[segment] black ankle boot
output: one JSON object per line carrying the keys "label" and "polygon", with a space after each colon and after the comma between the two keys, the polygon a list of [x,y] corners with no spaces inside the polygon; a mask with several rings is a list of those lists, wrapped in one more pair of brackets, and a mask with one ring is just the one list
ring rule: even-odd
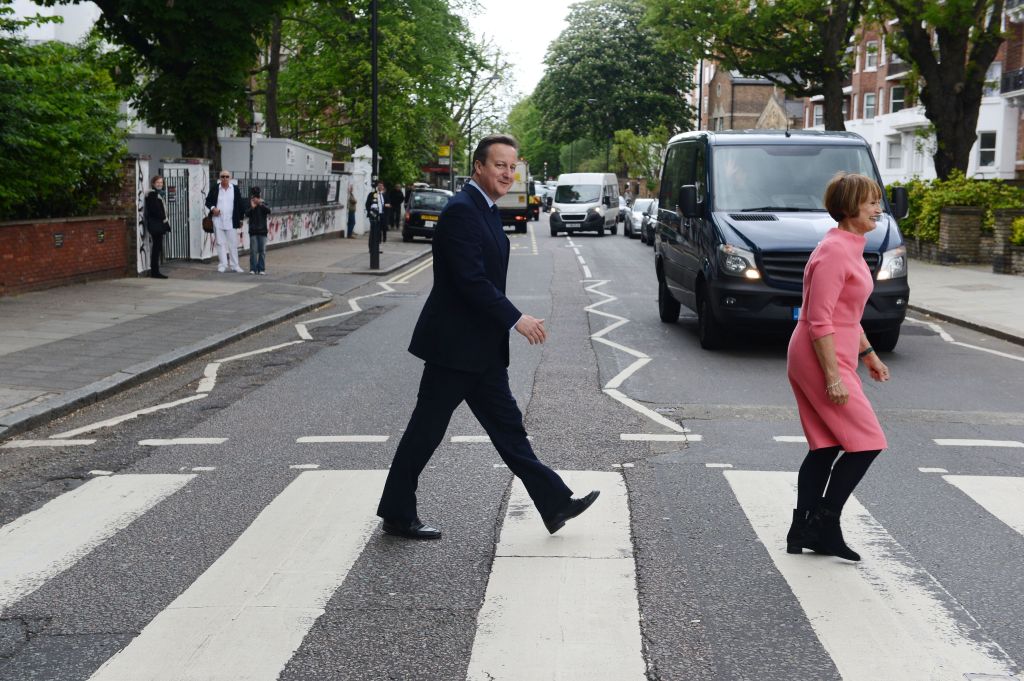
{"label": "black ankle boot", "polygon": [[840,525],[840,514],[820,504],[810,515],[807,521],[807,536],[828,553],[850,561],[860,561],[860,556],[846,545]]}
{"label": "black ankle boot", "polygon": [[787,547],[787,553],[794,554],[800,554],[804,548],[826,555],[831,555],[829,551],[825,550],[816,539],[815,535],[810,531],[809,522],[810,511],[794,509],[792,523],[786,537]]}

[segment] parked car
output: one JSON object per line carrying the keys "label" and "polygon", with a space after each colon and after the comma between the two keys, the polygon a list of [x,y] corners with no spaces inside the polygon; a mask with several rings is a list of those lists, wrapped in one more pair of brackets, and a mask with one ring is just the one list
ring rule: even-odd
{"label": "parked car", "polygon": [[559,176],[552,207],[550,222],[551,236],[556,236],[561,232],[595,231],[600,236],[604,236],[605,232],[617,233],[618,198],[618,181],[615,175],[610,173],[568,173]]}
{"label": "parked car", "polygon": [[414,188],[409,191],[406,202],[405,220],[402,229],[402,237],[404,242],[411,242],[415,236],[432,238],[438,217],[448,201],[454,195],[451,191],[433,188]]}
{"label": "parked car", "polygon": [[616,223],[626,223],[630,208],[625,198],[621,195],[619,195],[618,200],[619,207],[616,219]]}
{"label": "parked car", "polygon": [[626,216],[623,235],[631,239],[640,237],[640,233],[641,225],[645,216],[654,203],[654,199],[650,198],[639,198],[634,200],[633,204]]}
{"label": "parked car", "polygon": [[643,214],[640,227],[640,235],[641,241],[649,246],[653,247],[655,238],[654,229],[655,220],[658,210],[658,202],[655,198],[650,208]]}
{"label": "parked car", "polygon": [[[823,208],[824,186],[839,171],[862,173],[883,185],[869,146],[861,136],[851,133],[812,131],[767,131],[717,132],[702,131],[680,134],[670,140],[662,170],[659,204],[654,226],[656,232],[655,271],[657,278],[659,316],[664,323],[675,323],[682,304],[698,313],[698,338],[705,349],[719,348],[734,328],[790,330],[796,324],[802,303],[802,273],[813,249],[835,222]],[[874,349],[890,352],[897,344],[909,297],[906,248],[896,221],[907,215],[907,190],[898,187],[884,202],[884,212],[875,229],[866,235],[864,254],[875,284],[861,321]]]}

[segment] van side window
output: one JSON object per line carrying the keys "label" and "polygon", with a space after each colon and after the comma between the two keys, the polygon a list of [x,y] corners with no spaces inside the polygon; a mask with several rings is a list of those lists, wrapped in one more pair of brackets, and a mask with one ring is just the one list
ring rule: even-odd
{"label": "van side window", "polygon": [[678,159],[682,152],[681,145],[677,145],[669,148],[664,162],[659,195],[659,209],[673,211],[677,203],[679,183],[678,178]]}
{"label": "van side window", "polygon": [[707,177],[706,148],[704,144],[697,144],[696,149],[695,170],[693,184],[696,184],[697,194],[697,200],[699,204],[703,204],[706,199],[707,193]]}

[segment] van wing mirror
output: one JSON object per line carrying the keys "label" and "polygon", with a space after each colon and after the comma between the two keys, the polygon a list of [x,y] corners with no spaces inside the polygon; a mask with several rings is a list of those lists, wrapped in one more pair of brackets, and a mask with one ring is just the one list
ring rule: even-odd
{"label": "van wing mirror", "polygon": [[611,207],[611,199],[609,196],[605,196],[604,198],[603,196],[602,202],[605,207]]}
{"label": "van wing mirror", "polygon": [[679,200],[679,207],[684,218],[693,218],[698,216],[697,201],[697,190],[695,185],[684,185],[680,187]]}
{"label": "van wing mirror", "polygon": [[909,201],[907,189],[904,187],[892,187],[890,202],[894,217],[898,221],[906,218],[909,212]]}

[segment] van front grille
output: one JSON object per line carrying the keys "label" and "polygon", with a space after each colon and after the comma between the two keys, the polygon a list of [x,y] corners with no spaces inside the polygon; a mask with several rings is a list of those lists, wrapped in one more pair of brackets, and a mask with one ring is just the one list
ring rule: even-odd
{"label": "van front grille", "polygon": [[[782,283],[802,285],[803,272],[812,251],[767,251],[761,253],[761,261],[766,279]],[[873,277],[878,269],[880,257],[878,253],[870,252],[865,252],[864,257]]]}
{"label": "van front grille", "polygon": [[581,214],[563,213],[562,216],[563,221],[568,222],[582,222],[585,218],[585,214]]}

